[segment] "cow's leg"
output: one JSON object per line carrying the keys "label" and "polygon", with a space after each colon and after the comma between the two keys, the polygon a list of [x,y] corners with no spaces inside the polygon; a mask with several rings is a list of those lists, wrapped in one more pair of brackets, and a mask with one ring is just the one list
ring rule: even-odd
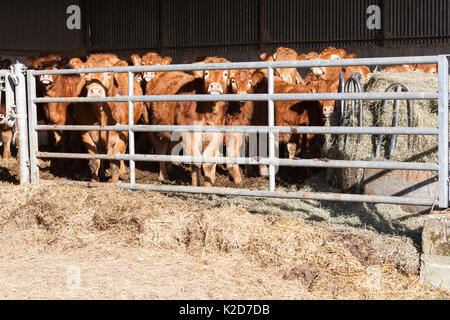
{"label": "cow's leg", "polygon": [[[109,141],[111,141],[108,146],[108,154],[113,155],[123,154],[126,152],[127,138],[127,132],[118,132],[116,133],[110,132],[110,137]],[[111,169],[112,176],[111,183],[118,183],[120,175],[120,162],[122,161],[113,160],[110,165]]]}
{"label": "cow's leg", "polygon": [[[82,153],[81,149],[80,140],[80,133],[78,132],[69,132],[69,134],[68,141],[69,139],[67,150],[73,152],[78,153]],[[79,174],[81,171],[81,166],[82,160],[76,159],[71,159],[71,164],[72,168],[75,173],[75,176],[79,176]]]}
{"label": "cow's leg", "polygon": [[[182,136],[183,154],[186,156],[201,156],[201,150],[200,152],[202,146],[201,139],[202,138],[198,139],[198,133],[193,133],[185,132],[180,135]],[[201,165],[197,163],[192,163],[192,171],[191,176],[192,186],[199,186],[200,182]],[[199,139],[201,141],[195,141]]]}
{"label": "cow's leg", "polygon": [[10,148],[12,140],[12,130],[7,130],[5,131],[1,131],[0,133],[3,146],[3,160],[9,160],[11,157],[11,153]]}
{"label": "cow's leg", "polygon": [[124,175],[126,172],[126,168],[125,161],[123,160],[120,161],[120,166],[119,173],[120,175]]}
{"label": "cow's leg", "polygon": [[[84,143],[87,150],[88,154],[98,154],[98,149],[97,145],[94,141],[94,140],[91,136],[90,132],[86,132],[82,134],[82,142]],[[91,178],[90,177],[91,182],[98,182],[99,178],[98,174],[100,167],[101,163],[100,159],[90,159],[89,162],[89,166]]]}
{"label": "cow's leg", "polygon": [[[156,133],[149,133],[148,136],[150,141],[151,141],[157,155],[164,155],[167,153],[168,145],[167,139],[163,137],[161,137]],[[166,168],[166,163],[162,161],[159,164],[160,167],[158,180],[162,182],[168,180],[168,176]]]}
{"label": "cow's leg", "polygon": [[287,147],[289,156],[289,159],[291,159],[295,158],[295,156],[297,148],[297,144],[292,142],[288,142],[290,143],[287,143]]}
{"label": "cow's leg", "polygon": [[[216,134],[210,134],[211,140],[203,152],[203,157],[215,157],[219,155],[219,149],[222,139],[223,141],[223,136],[220,132]],[[205,176],[204,187],[210,187],[214,185],[216,176],[216,168],[217,164],[204,163],[203,168]]]}
{"label": "cow's leg", "polygon": [[[227,139],[227,157],[234,158],[239,157],[240,153],[240,148],[241,148],[244,136],[242,133],[236,133],[232,134],[229,134],[229,139]],[[231,173],[231,175],[235,184],[240,184],[242,181],[239,164],[227,164],[227,168]]]}

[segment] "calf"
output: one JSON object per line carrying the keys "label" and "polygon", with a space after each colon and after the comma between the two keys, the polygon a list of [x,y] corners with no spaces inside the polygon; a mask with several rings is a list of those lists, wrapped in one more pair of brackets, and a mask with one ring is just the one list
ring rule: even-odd
{"label": "calf", "polygon": [[[65,97],[76,97],[80,94],[83,84],[82,78],[78,75],[40,75],[38,84],[39,90],[43,91],[43,95],[48,98]],[[74,125],[73,108],[73,103],[55,102],[57,103],[48,103],[43,105],[43,109],[45,114],[46,122],[51,125]],[[27,60],[30,67],[36,70],[52,70],[63,69],[67,66],[68,59],[62,57],[58,55],[51,55],[46,57],[36,58],[28,58]],[[74,144],[79,136],[77,132],[59,131],[52,131],[52,141],[58,152],[67,152]]]}
{"label": "calf", "polygon": [[[292,49],[283,47],[279,47],[273,55],[273,56],[267,53],[262,53],[259,57],[264,61],[288,61],[297,60],[298,56],[297,52]],[[285,82],[289,83],[304,84],[303,80],[296,68],[276,68],[275,71],[275,75]],[[267,77],[266,71],[265,73],[266,77]]]}
{"label": "calf", "polygon": [[[128,102],[99,102],[93,103],[78,104],[74,109],[74,113],[77,124],[86,125],[91,125],[110,126],[118,124],[128,124]],[[102,72],[104,73],[83,74],[81,77],[83,81],[83,89],[80,96],[95,97],[113,97],[117,95],[128,95],[128,78],[126,73],[122,74],[110,72]],[[82,141],[86,147],[89,154],[104,154],[113,155],[125,153],[128,137],[128,132],[102,131],[87,131],[82,133]],[[77,58],[72,59],[70,63],[73,68],[94,68],[128,66],[127,62],[120,60],[115,54],[93,54],[88,57],[86,63]],[[100,159],[90,159],[89,164],[92,182],[99,182],[99,171],[101,164]],[[116,161],[111,161],[112,183],[118,183],[120,171]],[[134,103],[134,122],[137,122],[142,115],[143,111],[143,103]],[[142,91],[136,79],[134,79],[134,95],[142,95]]]}
{"label": "calf", "polygon": [[[186,83],[194,80],[194,78],[185,72],[145,72],[141,74],[144,81],[145,95],[161,94],[176,94],[182,85]],[[174,117],[174,112],[176,105],[172,102],[146,102],[144,112],[147,115],[143,117],[143,122],[147,124],[160,125],[173,125],[175,120]],[[147,134],[157,154],[164,155],[168,153],[171,142],[172,132],[148,132]],[[169,56],[163,58],[156,53],[149,52],[141,57],[134,53],[131,58],[135,66],[169,65],[172,60]],[[160,162],[159,181],[164,181],[168,179],[167,171],[171,171],[171,165],[168,165],[164,162]]]}
{"label": "calf", "polygon": [[[267,104],[251,101],[243,101],[239,102],[230,102],[228,108],[225,120],[225,125],[230,126],[258,126],[267,125]],[[262,93],[258,88],[266,87],[262,90],[267,89],[267,83],[261,84],[265,78],[261,72],[254,70],[242,70],[231,73],[230,92],[234,94],[250,94],[255,93],[255,89]],[[227,133],[225,141],[227,157],[240,157],[240,150],[245,139],[245,133],[241,132],[239,133]],[[231,164],[226,166],[231,171],[231,175],[235,184],[240,184],[242,180],[238,164]],[[267,175],[267,167],[261,164],[260,169],[261,175]]]}
{"label": "calf", "polygon": [[[324,124],[320,110],[320,103],[316,101],[277,101],[275,104],[275,126],[287,126],[291,127],[304,126],[323,126]],[[279,135],[279,142],[286,144],[288,153],[290,159],[294,158],[299,153],[304,158],[318,157],[321,146],[321,136],[310,134],[297,134],[293,132],[291,133],[283,133]],[[312,93],[314,92],[310,86],[289,84],[281,81],[275,81],[274,85],[276,93]]]}
{"label": "calf", "polygon": [[415,69],[415,65],[403,64],[405,65],[397,66],[391,66],[387,67],[382,71],[389,72],[403,72],[414,71]]}
{"label": "calf", "polygon": [[[199,124],[205,126],[223,126],[225,122],[225,117],[228,106],[227,102],[220,101],[218,102],[193,102],[180,104],[176,112],[175,123],[181,125],[186,125]],[[230,70],[203,70],[201,71],[194,71],[194,76],[196,80],[190,84],[190,88],[186,87],[182,93],[193,94],[208,94],[215,95],[226,94],[228,90],[230,78]],[[220,156],[220,145],[223,143],[224,133],[205,132],[201,133],[183,132],[182,135],[184,152],[191,156],[217,157]],[[216,164],[203,163],[204,178],[204,186],[207,187],[214,185],[215,181]],[[200,166],[194,163],[192,175],[192,185],[195,186],[199,184],[200,176]],[[209,63],[229,63],[227,59],[215,57],[208,57],[200,63],[204,64]]]}

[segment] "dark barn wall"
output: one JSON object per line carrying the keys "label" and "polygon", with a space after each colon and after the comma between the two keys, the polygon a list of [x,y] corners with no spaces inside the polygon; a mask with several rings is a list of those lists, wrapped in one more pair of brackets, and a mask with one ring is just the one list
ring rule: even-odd
{"label": "dark barn wall", "polygon": [[0,54],[7,54],[49,52],[72,52],[78,50],[80,46],[81,38],[81,32],[77,30],[69,30],[66,26],[67,15],[66,10],[71,4],[80,5],[80,0],[41,0],[37,1],[21,0],[0,0]]}
{"label": "dark barn wall", "polygon": [[[281,45],[291,47],[302,53],[332,45],[347,48],[363,56],[416,55],[450,53],[450,0],[240,0],[37,0],[33,1],[19,0],[0,0],[0,55],[27,55],[45,53],[63,53],[73,56],[79,56],[91,52],[116,52],[125,57],[132,52],[156,51],[174,57],[175,62],[192,61],[196,56],[217,55],[227,57],[234,61],[259,60],[259,52],[272,50]],[[383,30],[369,30],[366,26],[366,8],[374,3],[384,9]],[[67,30],[66,25],[66,8],[72,4],[80,5],[82,9],[83,30]]]}

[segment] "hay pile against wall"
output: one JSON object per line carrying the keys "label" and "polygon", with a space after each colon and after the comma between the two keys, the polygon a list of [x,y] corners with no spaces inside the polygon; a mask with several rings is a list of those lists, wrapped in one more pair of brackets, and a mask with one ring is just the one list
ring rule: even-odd
{"label": "hay pile against wall", "polygon": [[[378,135],[363,135],[362,141],[358,143],[358,135],[350,135],[350,142],[345,144],[346,135],[327,137],[323,152],[325,157],[330,159],[345,160],[379,160],[388,159],[394,161],[423,162],[438,162],[438,136],[397,136],[397,140],[394,154],[390,157],[390,148],[392,136],[384,136],[380,155],[377,159],[376,152],[378,140]],[[392,72],[375,72],[369,82],[364,85],[364,92],[384,92],[388,86],[394,83],[400,83],[405,85],[413,92],[438,92],[438,82],[437,75],[427,74],[420,71],[402,73]],[[388,101],[383,111],[383,101],[364,101],[363,126],[368,127],[392,127],[394,115],[394,101]],[[413,127],[438,127],[437,100],[413,100],[414,110]],[[351,189],[362,177],[363,169],[350,169],[336,170],[330,169],[328,173],[329,181],[335,181],[344,189]],[[408,127],[408,110],[406,101],[401,101],[399,109],[399,127]],[[357,126],[359,113],[358,103],[356,103],[356,112],[351,118],[347,120],[350,125]],[[331,120],[331,125],[339,125],[337,116]],[[408,151],[408,139],[411,139],[413,148],[411,152]]]}

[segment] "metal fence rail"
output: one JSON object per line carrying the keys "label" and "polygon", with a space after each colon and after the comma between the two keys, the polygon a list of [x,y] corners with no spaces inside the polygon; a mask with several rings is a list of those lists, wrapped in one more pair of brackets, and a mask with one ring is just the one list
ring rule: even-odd
{"label": "metal fence rail", "polygon": [[[448,173],[448,97],[448,62],[446,56],[428,56],[422,57],[380,58],[363,59],[262,62],[180,65],[167,65],[132,67],[120,67],[42,71],[27,70],[28,85],[29,125],[31,181],[36,183],[39,179],[38,158],[57,158],[123,160],[130,162],[130,183],[118,183],[119,187],[131,189],[145,189],[166,192],[176,192],[268,197],[272,197],[361,202],[376,202],[419,205],[431,205],[437,202],[439,208],[447,208],[449,204]],[[404,92],[367,93],[274,94],[274,68],[295,68],[390,65],[399,64],[429,64],[436,62],[439,66],[439,92],[416,93]],[[274,101],[303,100],[390,100],[422,100],[437,99],[439,106],[439,128],[357,127],[275,127]],[[437,135],[439,139],[439,164],[381,161],[310,160],[282,159],[275,157],[276,133],[348,134],[403,135]],[[403,197],[311,192],[294,192],[289,193],[275,190],[275,169],[279,166],[290,166],[336,168],[373,168],[393,170],[422,170],[439,172],[439,194],[437,198],[413,198]],[[268,101],[268,127],[241,127],[169,126],[137,125],[133,123],[133,102],[160,101],[250,101]],[[158,155],[135,155],[134,132],[157,132],[159,131],[182,132],[186,131],[203,132],[260,132],[269,134],[269,153],[267,157],[245,158],[236,158],[218,157],[214,158]],[[145,72],[244,69],[268,69],[268,94],[233,95],[227,94],[218,96],[206,95],[184,95],[180,96],[162,95],[134,96],[133,85],[134,72]],[[225,188],[214,188],[148,185],[136,184],[135,179],[135,161],[207,163],[261,164],[269,166],[269,191]],[[43,75],[94,73],[102,72],[128,73],[128,96],[120,96],[104,98],[36,98],[36,76]],[[128,102],[129,114],[128,125],[104,126],[80,126],[76,125],[64,126],[37,125],[37,104],[50,102]],[[129,131],[129,153],[120,155],[51,153],[38,151],[37,133],[44,130],[83,131],[91,130],[106,131]],[[98,184],[82,183],[91,186]]]}

